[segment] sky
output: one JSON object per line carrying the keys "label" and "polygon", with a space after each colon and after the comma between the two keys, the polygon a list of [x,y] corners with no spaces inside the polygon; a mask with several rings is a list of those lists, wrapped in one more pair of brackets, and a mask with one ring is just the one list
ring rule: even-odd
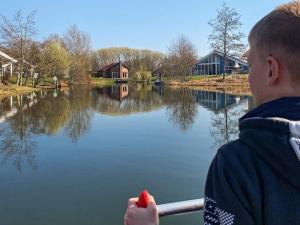
{"label": "sky", "polygon": [[[216,10],[222,6],[223,0],[211,0],[207,1],[199,0],[91,0],[53,0],[49,1],[35,0],[11,0],[1,2],[0,14],[10,17],[20,8],[26,15],[33,10],[38,10],[35,19],[38,32],[34,39],[41,41],[48,37],[50,34],[55,33],[62,35],[71,25],[76,24],[81,30],[90,34],[92,42],[93,49],[113,47],[124,47],[150,49],[160,51],[165,53],[169,45],[180,36],[184,35],[190,39],[195,46],[199,56],[203,56],[211,50],[208,41],[208,37],[211,31],[208,22],[216,17]],[[225,0],[224,2],[230,7],[236,9],[241,16],[241,21],[243,24],[241,31],[247,35],[255,23],[278,5],[287,2],[282,0],[253,0],[249,1],[235,0]]]}

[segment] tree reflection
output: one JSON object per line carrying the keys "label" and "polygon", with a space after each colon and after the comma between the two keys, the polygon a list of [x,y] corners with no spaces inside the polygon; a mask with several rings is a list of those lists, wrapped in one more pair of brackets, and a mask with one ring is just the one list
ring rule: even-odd
{"label": "tree reflection", "polygon": [[69,100],[66,95],[62,92],[57,92],[54,90],[44,92],[37,94],[37,99],[38,103],[31,107],[28,111],[26,115],[30,118],[31,124],[31,131],[35,134],[39,135],[40,134],[54,135],[59,132],[59,131],[65,124],[69,120],[70,110],[70,105]]}
{"label": "tree reflection", "polygon": [[36,170],[35,155],[36,143],[34,137],[41,134],[54,135],[65,126],[65,131],[72,141],[77,141],[80,136],[87,132],[90,126],[91,115],[88,109],[90,104],[88,95],[89,89],[81,89],[79,88],[70,92],[63,90],[59,91],[53,90],[12,97],[1,100],[0,123],[0,145],[1,149],[0,152],[1,162],[4,163],[9,160],[13,160],[15,167],[21,172],[23,162],[27,161],[32,168]]}
{"label": "tree reflection", "polygon": [[[36,169],[35,157],[36,145],[35,139],[41,134],[50,135],[55,135],[62,131],[69,137],[72,142],[76,142],[85,134],[90,130],[94,111],[102,114],[115,116],[141,112],[147,112],[155,110],[165,106],[168,119],[183,131],[187,131],[193,123],[198,113],[197,108],[197,103],[206,107],[213,112],[212,116],[210,133],[215,140],[214,149],[236,137],[238,119],[243,113],[243,109],[247,106],[237,107],[237,97],[224,92],[220,93],[201,91],[193,91],[188,88],[172,88],[139,83],[132,85],[125,84],[102,87],[93,87],[86,85],[73,86],[68,89],[41,91],[26,95],[7,98],[0,101],[0,155],[2,164],[12,159],[17,169],[21,171],[23,162],[27,162],[33,169]],[[245,100],[241,97],[241,101]],[[252,105],[250,101],[249,106]]]}
{"label": "tree reflection", "polygon": [[22,170],[22,164],[25,160],[35,171],[36,168],[35,155],[34,151],[36,146],[36,144],[32,139],[32,137],[29,132],[25,132],[21,135],[16,133],[8,128],[9,129],[2,133],[1,134],[2,137],[0,154],[1,160],[1,164],[5,163],[8,160],[12,160],[17,170],[20,171]]}
{"label": "tree reflection", "polygon": [[36,169],[35,156],[34,151],[37,144],[32,140],[33,136],[31,131],[30,122],[28,117],[25,112],[32,103],[32,98],[31,100],[26,97],[18,96],[17,99],[17,105],[15,106],[17,110],[13,118],[9,118],[8,122],[9,123],[2,127],[1,132],[1,144],[0,142],[1,150],[0,149],[1,164],[2,164],[11,159],[17,170],[20,171],[22,170],[22,164],[25,160],[32,168],[32,169]]}
{"label": "tree reflection", "polygon": [[[166,104],[169,119],[182,130],[187,130],[193,122],[195,117],[197,116],[197,106],[191,90],[188,88],[179,88],[173,89],[165,87],[164,88],[145,83],[139,83],[131,86],[125,85],[116,85],[98,88],[96,87],[92,89],[92,106],[94,110],[102,114],[117,115],[124,115],[139,112],[148,112],[159,108]],[[124,90],[126,94],[123,93]]]}
{"label": "tree reflection", "polygon": [[80,85],[70,89],[70,95],[69,99],[70,109],[70,113],[68,121],[66,126],[65,129],[66,134],[70,137],[73,142],[77,142],[80,137],[84,134],[88,132],[91,126],[91,122],[92,114],[91,110],[89,109],[91,104],[90,102],[91,100],[89,96],[90,91],[90,87],[88,86]]}
{"label": "tree reflection", "polygon": [[196,102],[192,92],[191,89],[187,88],[180,88],[170,89],[166,88],[166,89],[163,96],[164,96],[164,102],[166,103],[169,120],[173,121],[173,123],[179,126],[181,130],[185,131],[186,130],[193,124],[194,120],[198,113],[197,108]]}
{"label": "tree reflection", "polygon": [[[92,89],[92,106],[94,110],[98,112],[103,114],[114,115],[125,115],[138,112],[148,112],[155,109],[160,108],[163,104],[160,96],[156,93],[152,91],[152,85],[146,84],[139,84],[130,86],[126,85],[116,85],[105,87],[100,88],[96,87]],[[126,96],[123,92],[127,92]],[[123,96],[122,98],[115,96]],[[128,92],[125,90],[129,90]]]}
{"label": "tree reflection", "polygon": [[224,91],[222,91],[220,101],[224,102],[224,105],[222,109],[213,112],[211,116],[211,122],[210,133],[214,140],[214,144],[212,147],[213,149],[217,149],[232,140],[237,139],[239,131],[238,126],[239,119],[245,112],[246,105],[248,105],[250,100],[249,96],[236,96],[228,94]]}
{"label": "tree reflection", "polygon": [[[116,85],[98,88],[96,87],[92,89],[92,106],[94,110],[100,113],[112,115],[124,115],[137,112],[148,112],[160,108],[165,105],[167,106],[167,111],[169,119],[183,131],[187,130],[193,122],[197,114],[197,106],[192,91],[188,88],[171,88],[158,86],[154,86],[151,84],[140,83],[128,86],[120,85]],[[126,95],[122,94],[122,89],[127,90],[128,87],[129,91]],[[121,98],[115,96],[125,96]]]}

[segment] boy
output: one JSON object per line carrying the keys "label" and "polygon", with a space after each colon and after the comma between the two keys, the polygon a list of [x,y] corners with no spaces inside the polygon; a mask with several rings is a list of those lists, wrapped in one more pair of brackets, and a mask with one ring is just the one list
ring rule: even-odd
{"label": "boy", "polygon": [[[263,224],[267,225],[300,224],[300,1],[298,0],[278,7],[258,22],[251,31],[249,37],[250,48],[246,53],[249,65],[249,84],[257,107],[241,118],[239,122],[240,135],[238,140],[229,143],[221,147],[212,162],[208,173],[205,190],[205,197],[204,224],[242,225]],[[154,201],[148,208],[138,212],[135,207],[129,206],[125,215],[125,225],[150,225],[159,224]],[[132,198],[129,205],[136,201]],[[147,219],[143,220],[145,215],[149,215]]]}

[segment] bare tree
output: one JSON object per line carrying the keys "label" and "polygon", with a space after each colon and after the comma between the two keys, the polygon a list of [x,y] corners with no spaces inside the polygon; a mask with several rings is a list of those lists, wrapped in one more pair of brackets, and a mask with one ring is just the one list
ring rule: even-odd
{"label": "bare tree", "polygon": [[217,10],[217,17],[209,22],[209,24],[212,28],[212,32],[209,36],[209,41],[213,49],[218,51],[222,53],[224,58],[224,67],[223,80],[225,77],[227,66],[227,56],[232,55],[236,56],[241,54],[240,53],[246,48],[242,42],[242,38],[246,36],[240,31],[242,24],[240,20],[240,16],[238,12],[233,8],[229,8],[224,1],[221,8]]}
{"label": "bare tree", "polygon": [[169,46],[168,50],[168,54],[164,61],[163,62],[163,73],[170,76],[181,77],[181,81],[186,81],[188,77],[192,74],[191,69],[195,63],[197,59],[196,49],[191,41],[184,36],[181,36],[174,42]]}
{"label": "bare tree", "polygon": [[0,32],[1,41],[1,45],[11,50],[12,55],[18,59],[18,72],[17,84],[20,85],[22,84],[22,75],[24,71],[25,63],[27,56],[27,50],[28,50],[31,38],[36,34],[35,23],[34,16],[35,18],[36,11],[33,11],[26,16],[19,9],[13,16],[11,20],[5,16],[1,15]]}
{"label": "bare tree", "polygon": [[92,71],[93,75],[95,75],[97,70],[100,66],[99,67],[99,63],[100,65],[99,60],[100,62],[99,57],[96,51],[92,51],[90,54],[90,71]]}
{"label": "bare tree", "polygon": [[69,29],[64,35],[64,43],[69,54],[70,54],[71,60],[70,76],[72,81],[77,81],[84,82],[88,79],[90,64],[89,66],[91,47],[91,41],[90,36],[89,34],[79,30],[77,26],[76,25],[72,25]]}

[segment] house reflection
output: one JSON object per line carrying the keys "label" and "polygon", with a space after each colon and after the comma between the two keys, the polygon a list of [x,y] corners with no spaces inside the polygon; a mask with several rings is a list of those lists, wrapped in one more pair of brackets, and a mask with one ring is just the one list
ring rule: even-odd
{"label": "house reflection", "polygon": [[235,140],[238,136],[239,131],[238,126],[238,122],[241,117],[250,110],[254,107],[254,102],[252,96],[242,95],[235,95],[227,93],[224,91],[209,91],[197,90],[193,91],[193,95],[197,103],[202,106],[211,111],[211,123],[209,128],[212,139],[213,138],[214,142],[212,146],[212,149],[216,150],[223,145],[231,141]]}
{"label": "house reflection", "polygon": [[128,84],[116,84],[114,85],[101,88],[98,89],[98,93],[108,97],[114,100],[121,101],[128,96],[129,92]]}
{"label": "house reflection", "polygon": [[198,104],[214,112],[218,112],[222,110],[227,107],[228,108],[234,107],[238,105],[243,102],[248,101],[248,109],[246,109],[246,111],[250,110],[255,107],[254,106],[253,101],[251,97],[246,95],[241,95],[241,96],[229,94],[224,91],[209,91],[199,90],[195,90],[192,92]]}
{"label": "house reflection", "polygon": [[33,92],[29,94],[13,96],[5,98],[0,101],[0,123],[1,127],[0,132],[0,160],[3,164],[7,161],[12,161],[18,171],[22,171],[23,163],[25,161],[34,169],[36,169],[35,156],[35,150],[36,144],[33,139],[33,129],[31,117],[31,111],[38,102],[36,93]]}
{"label": "house reflection", "polygon": [[[30,108],[37,103],[36,93],[34,92],[32,92],[32,93],[24,95],[11,96],[7,98],[5,98],[0,101],[0,123],[2,123],[6,121],[8,119],[16,115],[20,109],[24,111]],[[23,104],[23,102],[25,99],[26,104]]]}

